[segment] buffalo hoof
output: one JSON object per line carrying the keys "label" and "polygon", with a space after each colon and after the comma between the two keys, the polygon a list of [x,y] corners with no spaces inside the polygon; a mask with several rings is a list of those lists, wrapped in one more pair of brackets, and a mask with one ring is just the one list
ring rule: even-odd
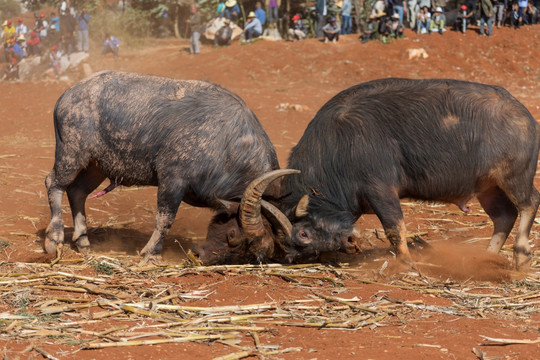
{"label": "buffalo hoof", "polygon": [[409,270],[418,271],[417,265],[416,264],[409,255],[403,255],[403,254],[398,256],[398,260],[400,264]]}
{"label": "buffalo hoof", "polygon": [[87,236],[81,236],[76,240],[75,245],[76,245],[79,252],[83,255],[88,255],[90,251],[90,243]]}
{"label": "buffalo hoof", "polygon": [[48,238],[45,239],[44,248],[47,254],[52,254],[56,253],[57,249],[63,245],[64,244]]}
{"label": "buffalo hoof", "polygon": [[520,248],[515,248],[514,251],[514,266],[516,270],[521,271],[526,271],[530,267],[532,259],[532,256],[530,252]]}

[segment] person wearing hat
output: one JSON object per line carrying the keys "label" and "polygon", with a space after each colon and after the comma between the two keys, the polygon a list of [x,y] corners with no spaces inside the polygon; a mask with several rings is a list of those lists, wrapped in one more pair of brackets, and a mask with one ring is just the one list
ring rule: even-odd
{"label": "person wearing hat", "polygon": [[364,43],[365,43],[369,41],[369,40],[376,39],[378,35],[378,25],[376,21],[376,17],[374,14],[370,14],[368,18],[368,21],[366,25],[363,30],[363,32],[360,38],[363,44]]}
{"label": "person wearing hat", "polygon": [[18,43],[16,42],[15,38],[12,38],[8,40],[8,45],[5,49],[5,56],[6,62],[10,62],[12,58],[16,58],[18,62],[19,61],[24,57],[24,54],[22,49]]}
{"label": "person wearing hat", "polygon": [[[404,9],[406,8],[406,1],[404,0],[397,0],[393,1],[393,6],[392,10],[393,14],[391,15],[398,14],[398,18],[399,22],[403,26]],[[431,0],[434,1],[436,0]]]}
{"label": "person wearing hat", "polygon": [[22,34],[16,38],[16,42],[19,46],[21,49],[23,56],[23,57],[27,57],[28,55],[26,47],[26,39],[24,35]]}
{"label": "person wearing hat", "polygon": [[488,32],[487,35],[489,38],[492,34],[493,18],[493,6],[491,0],[479,0],[480,20],[480,29],[479,33],[481,37],[485,35],[485,24],[487,23]]}
{"label": "person wearing hat", "polygon": [[460,7],[459,11],[458,11],[454,26],[455,30],[456,31],[460,31],[463,33],[467,32],[466,31],[467,19],[466,21],[467,10],[467,6],[463,3]]}
{"label": "person wearing hat", "polygon": [[224,21],[224,25],[216,32],[214,39],[214,46],[227,46],[231,44],[232,38],[232,29],[230,25],[230,21],[229,19],[225,19]]}
{"label": "person wearing hat", "polygon": [[223,16],[232,21],[235,22],[237,21],[240,13],[240,8],[237,2],[237,0],[227,0],[225,3],[225,8],[223,12]]}
{"label": "person wearing hat", "polygon": [[340,28],[335,17],[331,17],[328,23],[323,27],[323,32],[325,38],[323,42],[327,43],[331,40],[334,44],[335,43],[339,40]]}
{"label": "person wearing hat", "polygon": [[255,14],[252,10],[248,15],[248,19],[246,24],[244,28],[244,31],[245,41],[249,41],[254,38],[259,37],[262,33],[262,25],[260,21],[256,18]]}
{"label": "person wearing hat", "polygon": [[[470,24],[476,24],[477,22],[477,5],[478,1],[476,0],[466,0],[465,4],[467,7],[467,14],[465,15],[466,27]],[[464,32],[465,34],[465,29]]]}
{"label": "person wearing hat", "polygon": [[300,41],[304,39],[306,35],[306,29],[304,24],[302,20],[301,19],[299,14],[295,14],[292,18],[293,23],[292,27],[288,30],[289,35],[293,42],[296,41]]}
{"label": "person wearing hat", "polygon": [[427,6],[423,6],[419,11],[417,17],[416,30],[418,34],[423,34],[427,33],[430,25],[431,18],[431,14]]}
{"label": "person wearing hat", "polygon": [[15,33],[18,38],[21,35],[26,36],[27,32],[28,34],[28,29],[26,25],[24,23],[23,19],[19,17],[17,26],[15,28]]}
{"label": "person wearing hat", "polygon": [[27,46],[27,50],[28,56],[37,55],[39,56],[41,53],[41,41],[34,30],[30,34],[30,38],[26,41]]}
{"label": "person wearing hat", "polygon": [[190,18],[186,21],[189,26],[191,30],[190,45],[190,53],[196,55],[200,53],[200,49],[199,42],[202,20],[198,12],[198,9],[196,5],[191,5],[191,14]]}
{"label": "person wearing hat", "polygon": [[400,37],[404,37],[403,32],[404,32],[404,28],[403,24],[399,21],[400,19],[399,15],[398,13],[394,13],[391,17],[391,23],[389,24],[390,32],[390,37],[396,38]]}
{"label": "person wearing hat", "polygon": [[378,9],[375,16],[376,20],[377,32],[380,39],[382,43],[387,43],[387,37],[389,36],[390,32],[390,27],[391,21],[387,20],[386,13],[382,10]]}
{"label": "person wearing hat", "polygon": [[438,6],[435,10],[429,25],[428,32],[430,34],[435,31],[440,32],[438,33],[442,35],[444,30],[445,22],[445,16],[442,12],[442,8]]}
{"label": "person wearing hat", "polygon": [[55,74],[56,79],[57,78],[59,77],[60,69],[60,60],[62,56],[62,52],[59,49],[57,45],[54,45],[50,47],[49,52],[49,56],[50,64]]}
{"label": "person wearing hat", "polygon": [[6,80],[15,80],[19,79],[19,67],[18,60],[15,58],[11,58],[9,64],[5,70]]}
{"label": "person wearing hat", "polygon": [[3,23],[4,28],[3,31],[3,41],[6,48],[9,44],[9,40],[15,37],[15,28],[13,25],[11,20],[8,20]]}

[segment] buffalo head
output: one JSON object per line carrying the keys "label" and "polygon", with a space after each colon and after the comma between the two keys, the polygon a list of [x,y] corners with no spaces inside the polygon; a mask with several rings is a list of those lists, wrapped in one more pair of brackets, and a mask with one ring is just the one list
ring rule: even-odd
{"label": "buffalo head", "polygon": [[285,215],[272,204],[262,199],[263,194],[271,182],[284,175],[299,173],[299,170],[283,169],[270,172],[254,180],[246,189],[240,202],[220,200],[221,206],[209,225],[206,240],[194,247],[193,251],[204,265],[231,263],[255,263],[271,260],[280,261],[285,259],[285,252],[282,243],[291,237],[292,225]]}

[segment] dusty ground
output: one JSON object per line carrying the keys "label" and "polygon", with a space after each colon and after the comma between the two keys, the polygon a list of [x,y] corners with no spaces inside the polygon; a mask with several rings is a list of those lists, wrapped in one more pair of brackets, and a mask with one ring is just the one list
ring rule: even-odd
{"label": "dusty ground", "polygon": [[[77,253],[70,251],[65,256],[75,262],[48,266],[54,257],[42,253],[43,234],[50,218],[43,182],[54,161],[52,111],[56,100],[70,84],[50,80],[32,83],[0,83],[0,238],[2,242],[0,292],[0,351],[9,359],[41,358],[37,348],[59,359],[96,359],[115,358],[138,359],[206,359],[236,353],[236,359],[245,356],[291,359],[468,359],[477,358],[539,359],[540,343],[498,345],[481,337],[524,340],[540,339],[540,267],[537,254],[531,271],[517,274],[507,269],[511,253],[507,249],[498,257],[488,257],[482,252],[491,233],[491,223],[476,202],[471,203],[472,214],[464,215],[455,207],[403,200],[407,228],[433,245],[434,250],[414,252],[422,274],[398,272],[377,218],[365,215],[357,224],[365,236],[362,246],[365,254],[341,260],[350,264],[342,267],[314,266],[309,269],[229,268],[193,269],[136,268],[137,254],[151,234],[155,207],[155,189],[117,189],[107,196],[87,202],[90,237],[95,254],[91,261],[81,262]],[[361,44],[354,35],[343,37],[337,46],[313,40],[296,43],[260,41],[249,45],[215,49],[204,45],[199,56],[190,56],[187,41],[162,41],[143,49],[122,49],[119,60],[99,59],[99,49],[93,49],[89,63],[93,71],[113,69],[216,82],[240,95],[256,113],[276,147],[281,165],[285,166],[288,153],[318,109],[337,92],[359,82],[390,76],[418,78],[443,77],[503,85],[540,120],[540,28],[498,29],[492,38],[479,37],[475,32],[417,36],[409,32],[406,39],[386,45],[376,42]],[[214,307],[228,305],[272,304],[273,308],[250,313],[253,320],[224,320],[226,324],[263,327],[258,330],[233,329],[232,339],[96,349],[82,349],[90,343],[110,343],[146,332],[155,334],[137,340],[175,338],[169,333],[157,333],[153,326],[179,320],[208,325],[209,318],[196,311],[176,310],[166,319],[118,309],[127,303],[147,303],[168,296],[163,305]],[[171,264],[184,264],[182,249],[204,236],[211,211],[183,205],[165,243],[164,259]],[[87,308],[64,308],[53,316],[45,317],[51,306],[79,304],[75,301],[90,302]],[[428,58],[408,59],[408,49],[425,48]],[[531,244],[538,250],[540,239],[537,224],[532,229]],[[68,239],[72,224],[66,199],[65,215]],[[114,264],[110,276],[95,264]],[[107,317],[99,321],[92,314],[108,311]],[[91,277],[87,279],[70,277],[57,271]],[[75,71],[69,75],[76,81],[83,75]],[[222,309],[221,316],[234,315],[232,311]],[[309,299],[310,308],[298,305]],[[275,314],[288,314],[285,320]],[[110,329],[109,339],[103,332]]]}

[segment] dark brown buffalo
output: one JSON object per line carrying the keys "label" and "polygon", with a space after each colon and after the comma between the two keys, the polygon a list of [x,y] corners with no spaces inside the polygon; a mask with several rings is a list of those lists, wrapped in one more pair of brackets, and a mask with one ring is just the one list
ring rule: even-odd
{"label": "dark brown buffalo", "polygon": [[354,223],[362,214],[374,212],[381,221],[387,237],[405,261],[411,262],[405,238],[406,230],[400,204],[400,197],[453,203],[468,212],[467,202],[475,196],[494,223],[494,232],[487,251],[497,253],[505,242],[519,213],[520,219],[514,246],[514,261],[517,268],[527,264],[531,259],[528,238],[540,200],[540,196],[533,184],[538,158],[540,133],[536,121],[522,104],[501,87],[463,81],[439,79],[414,80],[406,79],[382,79],[359,84],[337,94],[320,109],[291,153],[287,167],[300,170],[300,175],[283,178],[282,191],[287,195],[279,207],[288,214],[293,224],[292,237],[284,244],[290,261],[311,260],[323,252],[348,249]]}
{"label": "dark brown buffalo", "polygon": [[[111,71],[105,71],[79,82],[63,94],[57,102],[54,112],[56,144],[54,167],[45,180],[51,212],[51,221],[46,231],[45,250],[50,254],[65,242],[61,205],[63,194],[67,192],[74,222],[73,240],[81,251],[89,248],[85,211],[87,196],[108,177],[112,184],[94,196],[100,196],[118,186],[149,185],[158,187],[156,223],[153,234],[141,253],[146,258],[160,253],[163,239],[173,222],[182,200],[191,205],[221,209],[223,200],[239,200],[254,179],[279,167],[274,147],[254,114],[238,96],[219,86],[201,81],[183,81],[160,77]],[[253,191],[242,199],[242,211],[232,214],[239,218],[241,241],[248,241],[243,250],[256,258],[266,257],[268,242],[261,235],[262,220],[258,206],[261,195]],[[260,182],[267,184],[268,180],[260,179],[251,186],[257,187]],[[283,173],[270,175],[274,179]]]}

